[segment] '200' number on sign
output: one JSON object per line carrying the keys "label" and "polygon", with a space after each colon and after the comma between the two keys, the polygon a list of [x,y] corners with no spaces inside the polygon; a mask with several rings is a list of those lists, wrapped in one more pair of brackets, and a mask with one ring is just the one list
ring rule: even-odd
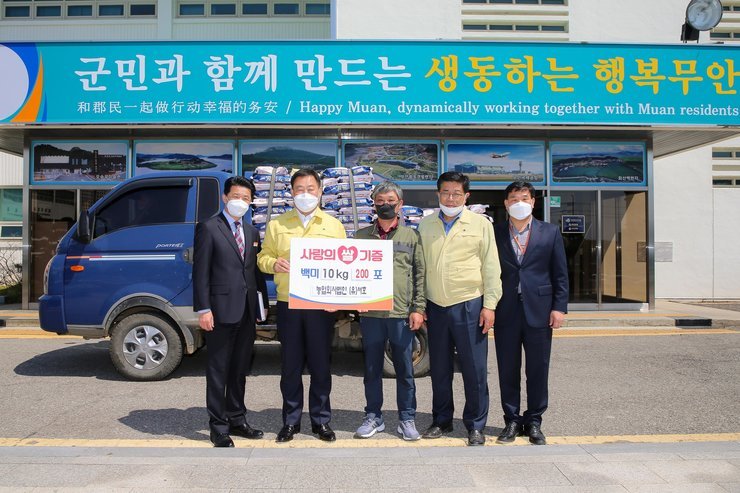
{"label": "'200' number on sign", "polygon": [[356,269],[355,276],[356,279],[369,279],[369,270],[367,269]]}

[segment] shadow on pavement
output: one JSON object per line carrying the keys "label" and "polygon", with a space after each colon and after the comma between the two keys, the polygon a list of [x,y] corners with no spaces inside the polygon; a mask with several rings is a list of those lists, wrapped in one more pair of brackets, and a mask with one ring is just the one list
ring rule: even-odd
{"label": "shadow on pavement", "polygon": [[[88,377],[93,376],[101,380],[114,381],[125,381],[126,379],[118,374],[110,360],[108,340],[93,342],[87,341],[80,342],[76,341],[66,343],[65,347],[38,354],[16,366],[13,370],[17,375],[39,377]],[[257,343],[255,347],[251,375],[280,375],[280,345],[271,343],[265,344]],[[336,376],[363,376],[362,352],[352,352],[334,351],[332,358],[332,373]],[[201,377],[205,375],[207,360],[207,346],[192,355],[185,356],[180,366],[169,376],[167,380],[189,377]]]}
{"label": "shadow on pavement", "polygon": [[[209,440],[208,431],[208,416],[205,407],[192,407],[185,409],[167,408],[169,409],[135,410],[117,421],[136,431],[155,436],[176,436],[191,440]],[[282,425],[282,410],[273,408],[256,412],[248,411],[247,420],[252,427],[263,430],[267,434],[277,434]],[[333,409],[331,425],[337,433],[348,432],[353,434],[355,429],[361,424],[365,411],[359,410]],[[386,423],[385,435],[396,435],[397,415],[393,409],[384,412]],[[417,412],[416,421],[418,429],[421,433],[431,424],[432,418],[431,414]],[[446,436],[463,439],[467,437],[467,432],[459,419],[455,419],[453,433]],[[307,412],[304,411],[300,429],[303,435],[311,436],[311,424]],[[493,441],[502,428],[489,426],[483,431]]]}

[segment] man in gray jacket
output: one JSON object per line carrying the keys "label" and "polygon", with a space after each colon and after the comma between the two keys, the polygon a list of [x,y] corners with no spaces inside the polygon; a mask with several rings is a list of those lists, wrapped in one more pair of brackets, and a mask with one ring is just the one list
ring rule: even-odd
{"label": "man in gray jacket", "polygon": [[382,375],[386,343],[390,343],[396,376],[399,423],[397,430],[404,440],[417,440],[421,437],[415,426],[416,398],[412,359],[412,349],[415,332],[421,328],[426,305],[424,286],[425,263],[419,234],[413,229],[401,224],[398,215],[402,206],[402,189],[395,183],[386,181],[375,188],[372,195],[377,216],[376,222],[372,226],[358,230],[355,239],[372,239],[393,241],[393,261],[394,297],[392,311],[370,311],[362,313],[360,322],[365,359],[364,385],[367,404],[365,408],[366,416],[355,434],[355,438],[368,438],[385,429],[381,409],[383,402]]}

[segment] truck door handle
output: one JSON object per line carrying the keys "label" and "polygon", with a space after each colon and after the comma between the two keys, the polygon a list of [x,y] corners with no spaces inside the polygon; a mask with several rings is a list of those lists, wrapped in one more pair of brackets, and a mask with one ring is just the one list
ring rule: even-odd
{"label": "truck door handle", "polygon": [[189,248],[183,250],[182,254],[184,259],[187,263],[192,264],[193,262],[193,247],[189,247]]}

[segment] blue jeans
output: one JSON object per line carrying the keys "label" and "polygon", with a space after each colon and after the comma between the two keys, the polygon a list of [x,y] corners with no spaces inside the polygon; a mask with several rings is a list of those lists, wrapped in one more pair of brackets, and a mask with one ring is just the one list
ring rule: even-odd
{"label": "blue jeans", "polygon": [[383,393],[382,375],[386,341],[390,343],[394,367],[396,374],[396,390],[398,413],[400,421],[414,420],[416,409],[416,391],[413,373],[412,352],[414,332],[410,330],[406,319],[362,317],[360,322],[364,352],[365,371],[364,380],[366,403],[365,412],[374,414],[378,417],[382,415]]}

